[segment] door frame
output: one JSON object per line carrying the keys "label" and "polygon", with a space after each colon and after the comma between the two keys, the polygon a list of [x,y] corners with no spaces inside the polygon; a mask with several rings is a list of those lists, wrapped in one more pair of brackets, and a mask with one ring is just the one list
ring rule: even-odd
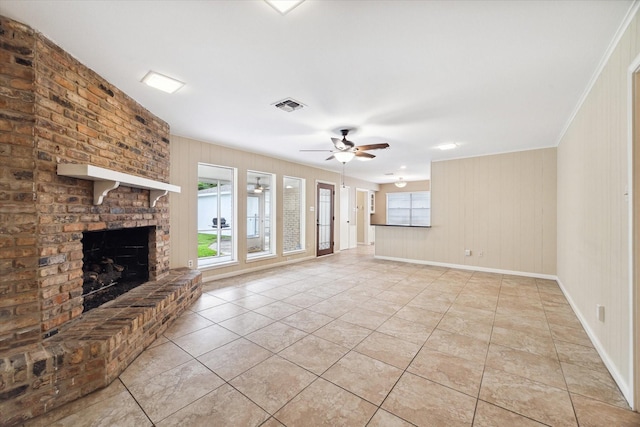
{"label": "door frame", "polygon": [[350,248],[351,216],[350,202],[351,196],[351,187],[343,185],[340,188],[340,208],[339,223],[340,229],[339,250],[342,251]]}
{"label": "door frame", "polygon": [[[362,244],[367,245],[371,245],[370,230],[370,208],[369,204],[371,199],[369,199],[371,191],[364,188],[360,188],[356,187],[355,202],[357,206],[358,202],[358,195],[362,193],[363,195],[362,218],[363,224],[363,240]],[[356,213],[356,227],[360,226],[359,225],[359,219],[360,212],[359,209]],[[357,243],[360,244],[356,239]]]}
{"label": "door frame", "polygon": [[[315,199],[316,203],[316,218],[315,249],[317,257],[333,254],[335,249],[335,219],[336,199],[335,195],[336,184],[332,182],[326,181],[316,180],[316,195]],[[320,188],[331,189],[331,212],[330,233],[331,243],[329,249],[320,250],[319,247],[320,242],[319,235],[319,212],[320,204],[319,200],[320,192]]]}
{"label": "door frame", "polygon": [[629,392],[629,403],[636,412],[640,407],[640,351],[639,347],[640,341],[640,221],[636,220],[640,215],[640,197],[636,196],[635,188],[640,188],[640,137],[640,55],[638,55],[630,65],[627,72],[628,86],[628,183],[627,187],[629,227],[629,268],[631,323],[631,370],[632,382]]}

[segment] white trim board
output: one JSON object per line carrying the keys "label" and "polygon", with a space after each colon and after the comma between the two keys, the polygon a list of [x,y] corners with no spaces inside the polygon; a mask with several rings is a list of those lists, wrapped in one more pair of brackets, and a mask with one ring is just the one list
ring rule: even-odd
{"label": "white trim board", "polygon": [[558,146],[567,132],[597,81],[617,46],[636,14],[640,6],[640,1],[634,0],[629,9],[626,15],[615,34],[590,80],[562,129],[556,141],[555,146]]}
{"label": "white trim board", "polygon": [[[310,255],[310,256],[288,260],[277,263],[270,264],[246,269],[238,270],[234,271],[211,276],[203,277],[202,281],[203,285],[213,281],[227,278],[241,275],[245,274],[284,266],[310,260],[317,259],[316,255]],[[201,270],[203,274],[215,268],[208,267]],[[221,265],[220,268],[226,267],[229,265]],[[236,263],[235,265],[240,264]]]}
{"label": "white trim board", "polygon": [[627,192],[628,214],[629,221],[628,228],[628,250],[629,256],[628,263],[629,285],[629,305],[631,322],[630,329],[631,355],[630,353],[630,368],[632,383],[629,394],[627,398],[631,405],[632,409],[638,410],[638,406],[636,400],[639,391],[636,388],[638,381],[637,377],[640,373],[637,371],[638,359],[640,356],[640,352],[637,348],[638,342],[638,311],[640,307],[636,307],[636,303],[638,299],[635,284],[635,262],[634,257],[638,255],[634,252],[634,233],[637,226],[634,216],[634,202],[635,198],[634,177],[634,127],[635,123],[634,112],[634,75],[640,71],[640,54],[631,63],[627,70],[627,165],[628,169],[627,184]]}
{"label": "white trim board", "polygon": [[416,264],[427,265],[457,269],[502,274],[527,277],[537,278],[551,280],[557,280],[557,276],[544,274],[499,269],[475,266],[447,263],[429,261],[410,259],[375,255],[374,258],[378,259],[410,263]]}
{"label": "white trim board", "polygon": [[569,303],[572,309],[578,318],[584,329],[609,372],[621,391],[628,403],[632,406],[633,399],[632,390],[617,369],[603,346],[597,338],[597,336],[589,327],[583,315],[574,302],[559,278],[555,278],[563,294]]}

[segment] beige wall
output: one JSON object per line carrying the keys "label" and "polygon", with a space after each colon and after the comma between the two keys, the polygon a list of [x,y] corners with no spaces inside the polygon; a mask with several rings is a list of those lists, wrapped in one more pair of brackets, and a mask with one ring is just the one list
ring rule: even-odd
{"label": "beige wall", "polygon": [[407,182],[406,186],[402,188],[398,188],[392,183],[380,185],[380,189],[375,196],[375,213],[371,215],[371,224],[386,224],[386,197],[387,193],[402,192],[408,192],[429,191],[430,187],[430,181],[426,180],[423,181],[417,181]]}
{"label": "beige wall", "polygon": [[[627,69],[640,52],[640,29],[637,15],[630,24],[558,146],[558,278],[621,389],[629,398],[632,381],[631,314],[630,301],[632,297],[629,281],[629,207],[625,195],[628,179],[627,99],[629,91],[627,84]],[[605,305],[605,322],[598,321],[596,317],[596,304]]]}
{"label": "beige wall", "polygon": [[[246,188],[247,178],[247,170],[257,171],[276,174],[276,257],[246,262],[247,238],[238,238],[238,262],[231,266],[203,269],[203,280],[276,265],[315,256],[316,227],[315,212],[310,211],[310,207],[316,207],[316,181],[321,181],[334,184],[336,188],[335,207],[335,251],[339,250],[340,226],[338,219],[340,198],[338,191],[342,181],[340,174],[257,154],[172,135],[170,144],[171,166],[170,182],[181,187],[181,194],[172,193],[170,197],[171,219],[171,268],[186,267],[190,259],[197,263],[197,231],[196,227],[197,203],[197,166],[199,162],[238,168],[238,189]],[[306,179],[306,228],[305,232],[306,248],[302,253],[283,255],[282,235],[283,229],[282,217],[283,207],[283,175]],[[344,184],[353,187],[352,193],[355,198],[355,187],[366,189],[377,190],[379,185],[345,177]],[[246,211],[246,197],[238,197],[237,209],[240,216]],[[237,236],[246,236],[245,221],[238,221]]]}
{"label": "beige wall", "polygon": [[[432,228],[424,230],[407,229],[399,230],[394,227],[376,227],[376,255],[393,257],[401,253],[414,260],[534,274],[541,276],[555,276],[556,270],[556,148],[543,149],[438,162],[432,163],[431,188],[431,216]],[[399,233],[405,233],[400,237],[389,243],[387,238]],[[472,255],[467,257],[464,253],[465,249],[471,249]]]}

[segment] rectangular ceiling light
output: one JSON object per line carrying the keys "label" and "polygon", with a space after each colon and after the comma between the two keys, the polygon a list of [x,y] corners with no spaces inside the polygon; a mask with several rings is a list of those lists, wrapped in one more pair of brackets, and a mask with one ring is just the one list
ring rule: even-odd
{"label": "rectangular ceiling light", "polygon": [[283,15],[287,14],[289,12],[305,0],[265,0],[266,4],[267,3]]}
{"label": "rectangular ceiling light", "polygon": [[181,82],[177,80],[153,71],[149,71],[141,81],[149,86],[163,91],[169,93],[174,93],[178,90],[183,87],[185,83]]}

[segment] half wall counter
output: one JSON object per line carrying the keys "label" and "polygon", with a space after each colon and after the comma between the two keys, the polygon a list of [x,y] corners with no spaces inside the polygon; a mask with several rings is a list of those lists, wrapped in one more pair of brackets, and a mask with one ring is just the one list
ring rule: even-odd
{"label": "half wall counter", "polygon": [[428,246],[428,242],[431,226],[414,226],[383,224],[371,224],[376,227],[375,258],[403,261],[424,261]]}

